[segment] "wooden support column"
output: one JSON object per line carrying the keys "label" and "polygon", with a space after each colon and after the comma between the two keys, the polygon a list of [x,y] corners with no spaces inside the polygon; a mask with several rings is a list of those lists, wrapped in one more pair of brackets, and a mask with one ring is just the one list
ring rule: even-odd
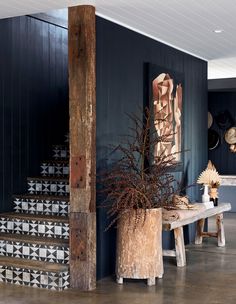
{"label": "wooden support column", "polygon": [[96,146],[95,142],[96,114],[96,91],[95,62],[95,7],[88,5],[69,8],[69,35],[68,39],[69,47],[69,87],[70,121],[70,287],[85,290],[91,290],[96,288],[96,187],[95,183],[96,167]]}

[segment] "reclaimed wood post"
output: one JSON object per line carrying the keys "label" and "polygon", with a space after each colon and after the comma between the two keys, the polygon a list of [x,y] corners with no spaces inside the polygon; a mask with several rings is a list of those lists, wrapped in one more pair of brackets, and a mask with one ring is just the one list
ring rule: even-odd
{"label": "reclaimed wood post", "polygon": [[69,52],[69,96],[70,118],[70,286],[73,288],[79,288],[83,290],[93,290],[96,286],[96,188],[95,183],[96,165],[95,161],[96,157],[95,137],[96,119],[96,101],[95,56],[95,7],[88,5],[84,5],[69,8],[68,34]]}
{"label": "reclaimed wood post", "polygon": [[177,265],[178,267],[182,267],[186,265],[186,259],[185,248],[184,237],[183,230],[183,226],[176,228],[174,230],[175,243],[176,253],[176,259]]}
{"label": "reclaimed wood post", "polygon": [[203,232],[205,221],[205,219],[199,219],[197,222],[196,233],[195,240],[195,244],[198,245],[202,244],[203,236]]}
{"label": "reclaimed wood post", "polygon": [[218,246],[220,247],[224,247],[225,245],[225,235],[223,221],[223,213],[216,215],[217,234],[218,240]]}

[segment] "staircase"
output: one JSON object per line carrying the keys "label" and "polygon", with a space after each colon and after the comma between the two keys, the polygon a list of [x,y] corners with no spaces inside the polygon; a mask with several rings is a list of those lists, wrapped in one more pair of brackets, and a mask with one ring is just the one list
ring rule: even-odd
{"label": "staircase", "polygon": [[53,151],[52,160],[42,162],[41,167],[41,177],[30,177],[27,179],[28,187],[28,193],[24,195],[15,195],[13,199],[14,207],[14,213],[4,213],[0,214],[0,281],[14,284],[58,290],[62,290],[69,287],[69,225],[68,217],[69,209],[69,162],[68,137],[64,145],[53,146]]}

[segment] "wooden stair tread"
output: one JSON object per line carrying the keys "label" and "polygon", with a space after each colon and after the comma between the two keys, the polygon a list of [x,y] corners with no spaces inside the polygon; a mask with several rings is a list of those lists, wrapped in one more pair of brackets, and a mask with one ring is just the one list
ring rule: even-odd
{"label": "wooden stair tread", "polygon": [[54,246],[59,246],[68,247],[69,245],[69,240],[65,239],[59,239],[43,237],[30,235],[14,234],[4,233],[0,233],[0,240],[3,240],[17,242],[22,242],[26,243],[43,245]]}
{"label": "wooden stair tread", "polygon": [[53,263],[48,262],[40,261],[25,259],[10,257],[8,257],[0,256],[0,265],[5,266],[20,268],[27,269],[42,271],[47,272],[65,272],[69,271],[69,266],[65,264]]}
{"label": "wooden stair tread", "polygon": [[69,201],[69,196],[58,196],[39,194],[21,194],[17,195],[17,194],[13,196],[14,198],[31,199],[43,200],[56,201]]}
{"label": "wooden stair tread", "polygon": [[57,222],[68,223],[69,221],[68,217],[60,216],[56,216],[40,214],[30,214],[16,213],[11,212],[7,213],[0,213],[0,217],[9,218],[15,218],[25,220],[31,220],[42,221],[53,222]]}
{"label": "wooden stair tread", "polygon": [[65,182],[69,182],[69,178],[62,177],[58,176],[59,177],[55,176],[52,177],[48,176],[39,176],[35,177],[27,177],[27,180],[32,180],[47,181]]}

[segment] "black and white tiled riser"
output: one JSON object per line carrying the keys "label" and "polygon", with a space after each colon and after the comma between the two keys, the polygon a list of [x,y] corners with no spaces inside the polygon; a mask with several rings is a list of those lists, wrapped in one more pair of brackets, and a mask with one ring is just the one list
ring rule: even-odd
{"label": "black and white tiled riser", "polygon": [[29,219],[23,219],[3,217],[1,215],[0,220],[0,232],[5,233],[10,233],[30,235],[45,237],[65,239],[69,239],[69,223],[61,222],[46,221]]}
{"label": "black and white tiled riser", "polygon": [[66,289],[69,287],[69,271],[63,272],[48,272],[36,270],[19,268],[15,267],[7,266],[0,266],[0,282],[13,283],[19,285],[35,287],[44,288],[54,290],[58,290],[58,291]]}
{"label": "black and white tiled riser", "polygon": [[38,178],[37,179],[29,178],[28,181],[28,191],[30,194],[55,195],[68,196],[69,194],[69,181],[67,180],[63,180],[57,179],[59,180],[54,179]]}
{"label": "black and white tiled riser", "polygon": [[58,199],[52,198],[51,200],[49,199],[27,198],[15,197],[14,202],[14,210],[16,213],[35,214],[53,215],[62,216],[68,216],[69,212],[69,201],[65,199]]}
{"label": "black and white tiled riser", "polygon": [[69,159],[69,150],[67,145],[55,145],[53,148],[53,158],[58,160],[63,159]]}
{"label": "black and white tiled riser", "polygon": [[69,176],[69,163],[67,162],[52,161],[48,162],[43,162],[41,165],[41,175],[44,176]]}
{"label": "black and white tiled riser", "polygon": [[0,281],[21,285],[58,290],[69,288],[69,222],[68,218],[70,205],[69,200],[69,137],[67,136],[63,145],[59,145],[53,146],[52,159],[41,163],[40,172],[40,177],[31,177],[27,179],[28,183],[28,193],[14,196],[14,213],[4,213],[0,214]]}
{"label": "black and white tiled riser", "polygon": [[0,255],[2,256],[19,258],[35,260],[40,261],[56,263],[67,264],[69,263],[69,249],[68,247],[52,245],[46,245],[20,242],[4,240],[0,240]]}

